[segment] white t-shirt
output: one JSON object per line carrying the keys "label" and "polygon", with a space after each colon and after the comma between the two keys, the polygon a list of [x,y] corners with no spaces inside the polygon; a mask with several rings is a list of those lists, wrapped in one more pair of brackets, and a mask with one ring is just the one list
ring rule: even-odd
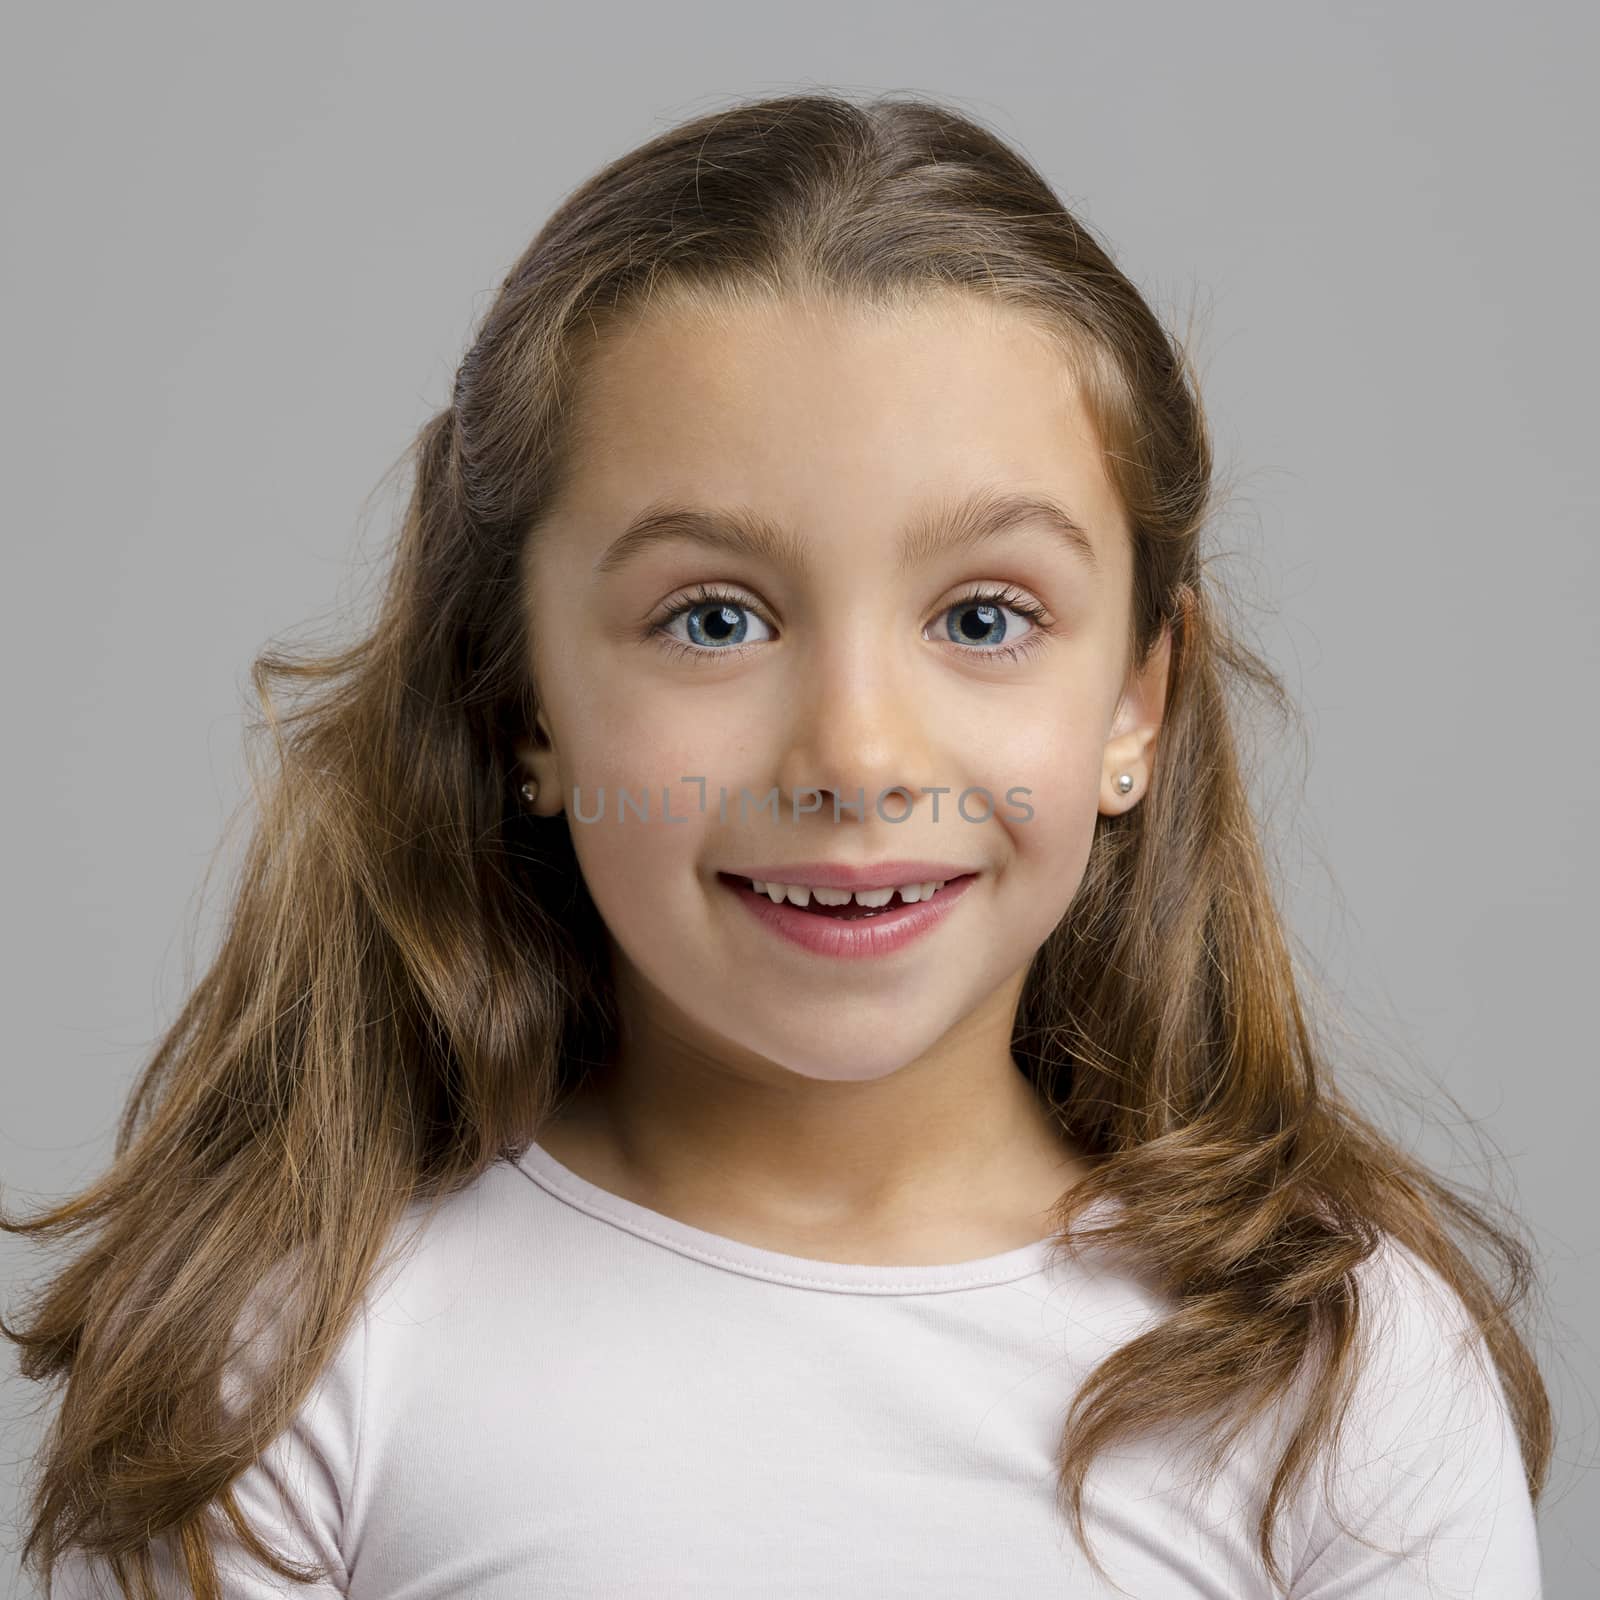
{"label": "white t-shirt", "polygon": [[[536,1144],[448,1198],[406,1251],[389,1256],[353,1327],[292,1424],[235,1485],[245,1515],[279,1552],[332,1567],[326,1585],[293,1588],[228,1547],[220,1553],[229,1600],[301,1593],[309,1600],[596,1600],[600,1597],[916,1597],[1108,1597],[1120,1593],[1093,1573],[1056,1506],[1056,1444],[1074,1387],[1111,1349],[1165,1314],[1160,1297],[1098,1255],[1072,1260],[1044,1241],[980,1260],[933,1266],[832,1265],[758,1248],[680,1223],[584,1181]],[[1392,1242],[1364,1266],[1363,1316],[1374,1344],[1338,1454],[1337,1504],[1351,1533],[1335,1525],[1316,1469],[1278,1535],[1296,1600],[1539,1599],[1540,1576],[1534,1517],[1499,1381],[1481,1347],[1466,1349],[1461,1304],[1430,1271]],[[1134,1600],[1249,1600],[1274,1595],[1254,1547],[1269,1433],[1256,1427],[1217,1476],[1200,1477],[1179,1434],[1112,1446],[1089,1470],[1086,1532],[1110,1575]],[[75,1556],[58,1569],[57,1594],[69,1600],[96,1594],[94,1569]]]}

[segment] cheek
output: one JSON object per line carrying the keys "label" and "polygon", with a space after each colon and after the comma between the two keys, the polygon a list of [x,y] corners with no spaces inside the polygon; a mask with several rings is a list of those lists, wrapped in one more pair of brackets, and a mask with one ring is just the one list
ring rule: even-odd
{"label": "cheek", "polygon": [[674,814],[683,814],[697,805],[700,786],[695,780],[704,776],[710,793],[715,793],[715,771],[730,740],[724,730],[734,719],[705,714],[679,697],[654,695],[633,684],[590,681],[565,699],[557,732],[565,789],[582,784],[586,794],[585,810],[591,814],[597,809],[596,791],[604,785],[609,809],[618,790],[651,793],[651,817],[659,813],[663,786],[670,792]]}
{"label": "cheek", "polygon": [[1078,847],[1084,848],[1098,809],[1103,750],[1093,713],[1068,711],[1028,718],[993,718],[982,761],[983,782],[994,791],[1000,817],[1013,817],[1031,807],[1032,817],[1010,822],[1019,850],[1051,852]]}
{"label": "cheek", "polygon": [[644,933],[659,920],[671,920],[675,896],[692,890],[696,863],[704,857],[718,822],[718,786],[729,764],[716,747],[715,719],[683,717],[682,712],[635,694],[602,704],[592,699],[562,747],[564,791],[576,854],[593,898],[609,923]]}
{"label": "cheek", "polygon": [[[1034,792],[1024,798],[1034,811],[1028,820],[1010,820],[1006,825],[1012,858],[1000,889],[1005,902],[1004,917],[1028,952],[1036,951],[1060,921],[1081,885],[1093,842],[1098,815],[1100,767],[1100,748],[1079,747],[1057,752],[1054,760],[1039,762]],[[1014,804],[1009,809],[1013,814],[1021,808]]]}
{"label": "cheek", "polygon": [[585,786],[579,798],[582,814],[599,819],[588,823],[569,818],[578,864],[590,895],[609,930],[635,960],[643,962],[648,949],[671,949],[682,936],[685,918],[696,892],[694,863],[703,852],[706,824],[692,789],[669,786],[668,811],[678,821],[664,821],[661,785],[652,786],[646,811],[642,784],[631,785],[632,800],[623,812],[615,784],[606,783],[603,810],[598,788]]}

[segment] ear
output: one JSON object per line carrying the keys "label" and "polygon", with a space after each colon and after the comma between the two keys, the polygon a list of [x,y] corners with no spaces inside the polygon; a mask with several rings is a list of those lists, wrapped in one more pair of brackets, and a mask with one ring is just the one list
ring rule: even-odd
{"label": "ear", "polygon": [[519,802],[532,813],[544,817],[556,816],[563,810],[560,768],[554,739],[543,711],[537,713],[535,731],[517,738],[513,745],[517,769],[514,780],[519,790],[522,783],[530,779],[537,784],[538,794],[531,802],[519,794]]}
{"label": "ear", "polygon": [[[1116,711],[1104,749],[1099,813],[1114,816],[1132,808],[1148,790],[1154,762],[1154,751],[1166,702],[1172,639],[1170,625],[1165,625],[1144,666],[1132,672]],[[1126,772],[1134,781],[1126,795],[1117,786],[1117,778]]]}

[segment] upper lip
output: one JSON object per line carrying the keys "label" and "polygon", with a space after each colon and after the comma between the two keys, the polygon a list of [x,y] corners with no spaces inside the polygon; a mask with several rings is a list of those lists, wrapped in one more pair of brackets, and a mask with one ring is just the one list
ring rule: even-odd
{"label": "upper lip", "polygon": [[895,887],[931,881],[946,881],[971,874],[979,870],[964,865],[924,860],[897,860],[859,866],[813,861],[725,870],[727,875],[767,882],[849,890]]}

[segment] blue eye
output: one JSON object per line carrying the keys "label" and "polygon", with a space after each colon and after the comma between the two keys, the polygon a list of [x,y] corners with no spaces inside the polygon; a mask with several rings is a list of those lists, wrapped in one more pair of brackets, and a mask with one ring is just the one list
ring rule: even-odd
{"label": "blue eye", "polygon": [[[946,607],[946,633],[949,640],[961,646],[961,653],[985,660],[1017,661],[1041,646],[1053,631],[1045,609],[1021,591],[1009,586],[997,588],[979,587]],[[1012,630],[1004,620],[1005,611],[1027,620],[1029,630],[1014,642],[1009,636]]]}
{"label": "blue eye", "polygon": [[[645,629],[647,635],[675,654],[706,660],[719,656],[740,656],[771,637],[770,627],[754,603],[738,594],[701,584],[663,617]],[[1039,646],[1052,630],[1044,609],[1022,592],[1007,585],[999,589],[979,588],[944,607],[946,638],[964,654],[986,660],[1016,661]],[[1018,641],[1009,637],[1016,630],[1004,620],[1007,612],[1028,622],[1028,630]],[[768,631],[751,638],[751,624]],[[684,620],[684,633],[674,630],[680,618]]]}
{"label": "blue eye", "polygon": [[[768,627],[751,603],[733,594],[702,586],[649,629],[666,647],[679,653],[700,656],[742,654],[746,644],[764,642],[765,634],[750,640],[750,621],[754,621],[758,629]],[[684,619],[687,638],[671,630],[680,618]]]}
{"label": "blue eye", "polygon": [[1003,614],[1008,611],[1027,619],[1031,630],[1042,613],[1022,602],[1007,605],[998,603],[998,596],[976,595],[950,605],[946,612],[948,637],[956,643],[998,645],[1008,642],[1009,630]]}

